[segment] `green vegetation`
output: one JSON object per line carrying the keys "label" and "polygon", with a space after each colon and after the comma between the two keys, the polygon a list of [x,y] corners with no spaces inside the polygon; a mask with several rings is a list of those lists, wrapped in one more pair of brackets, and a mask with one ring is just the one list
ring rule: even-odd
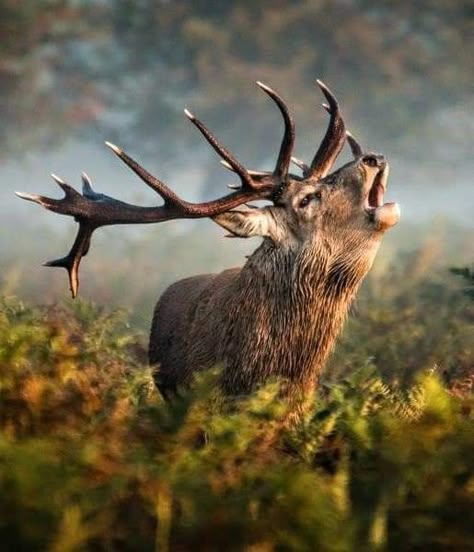
{"label": "green vegetation", "polygon": [[[206,374],[177,404],[164,405],[153,386],[150,370],[146,367],[145,336],[130,329],[125,312],[110,312],[83,301],[48,307],[29,307],[5,295],[0,304],[0,542],[6,550],[247,550],[468,550],[474,541],[474,397],[473,304],[464,279],[435,267],[424,248],[404,258],[406,262],[376,267],[363,289],[356,309],[305,417],[294,428],[281,427],[285,407],[278,398],[278,382],[271,382],[248,398],[229,403],[212,390],[216,373]],[[469,280],[471,272],[460,271]]]}

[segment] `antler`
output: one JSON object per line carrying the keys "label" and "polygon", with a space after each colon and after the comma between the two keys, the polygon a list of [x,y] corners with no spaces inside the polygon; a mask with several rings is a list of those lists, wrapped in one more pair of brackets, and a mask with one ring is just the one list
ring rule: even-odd
{"label": "antler", "polygon": [[354,158],[356,159],[362,156],[363,154],[363,149],[354,137],[349,131],[346,131],[346,134],[347,140],[349,144]]}
{"label": "antler", "polygon": [[181,199],[161,181],[152,175],[121,149],[111,143],[105,142],[119,158],[123,161],[151,188],[163,198],[163,205],[151,207],[143,207],[123,202],[112,197],[93,191],[88,175],[82,174],[83,186],[82,195],[58,177],[51,175],[65,194],[61,200],[35,194],[16,192],[20,198],[37,203],[46,209],[59,214],[71,216],[78,222],[79,228],[72,247],[66,256],[46,263],[45,266],[60,267],[67,269],[72,297],[76,297],[79,284],[78,273],[81,260],[88,252],[93,232],[103,226],[119,224],[138,224],[157,223],[179,218],[193,218],[212,217],[249,202],[260,199],[274,199],[288,180],[289,165],[292,160],[302,166],[306,177],[320,178],[326,175],[340,151],[345,139],[345,129],[336,99],[322,81],[317,81],[329,103],[326,107],[331,115],[329,126],[322,143],[310,167],[291,157],[295,139],[295,126],[285,102],[273,89],[260,82],[258,86],[274,100],[282,115],[284,122],[284,132],[274,172],[250,171],[244,168],[226,148],[221,144],[204,124],[186,109],[185,114],[203,135],[220,157],[223,164],[238,175],[241,181],[239,186],[235,186],[235,191],[215,200],[202,203],[191,203]]}
{"label": "antler", "polygon": [[251,174],[225,149],[203,123],[186,110],[186,114],[197,127],[216,151],[240,178],[241,184],[236,191],[212,201],[201,203],[191,203],[181,199],[161,181],[152,175],[121,149],[110,143],[106,143],[119,158],[123,161],[150,187],[161,196],[164,202],[162,206],[144,207],[129,204],[93,190],[88,175],[82,174],[83,189],[81,194],[58,177],[52,174],[53,178],[66,195],[61,199],[55,199],[40,195],[21,192],[16,192],[17,197],[37,203],[46,209],[59,214],[71,216],[79,223],[79,229],[72,247],[66,256],[46,263],[45,266],[66,268],[68,274],[72,298],[76,297],[79,285],[78,272],[81,259],[87,254],[93,232],[103,226],[119,224],[138,224],[157,223],[178,218],[196,218],[211,217],[251,201],[270,198],[276,186],[280,185],[280,181],[271,173]]}
{"label": "antler", "polygon": [[328,103],[323,105],[330,115],[330,121],[325,135],[312,161],[310,167],[299,159],[294,157],[291,158],[292,162],[302,169],[304,178],[312,178],[319,179],[325,177],[330,170],[343,147],[346,137],[344,122],[340,112],[339,105],[336,98],[327,86],[318,78],[317,83],[320,88],[327,99]]}
{"label": "antler", "polygon": [[283,99],[271,88],[259,81],[257,81],[257,85],[273,99],[277,105],[283,117],[285,128],[276,165],[273,174],[274,176],[282,181],[285,181],[288,175],[289,167],[291,160],[291,155],[294,147],[295,139],[295,127],[293,119]]}
{"label": "antler", "polygon": [[[273,172],[261,171],[247,171],[253,178],[258,180],[263,177],[273,176],[276,184],[280,181],[281,185],[286,182],[288,175],[290,162],[293,160],[292,153],[295,142],[295,126],[294,121],[285,102],[277,92],[268,86],[258,80],[257,85],[275,102],[281,113],[284,121],[284,132],[281,143],[278,158]],[[230,170],[236,172],[232,165],[225,160],[221,160],[221,163]]]}

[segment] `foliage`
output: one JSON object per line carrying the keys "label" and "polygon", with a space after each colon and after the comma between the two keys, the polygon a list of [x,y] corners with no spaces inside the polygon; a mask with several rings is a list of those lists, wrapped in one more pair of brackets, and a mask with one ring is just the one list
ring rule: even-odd
{"label": "foliage", "polygon": [[396,379],[407,382],[421,369],[429,370],[435,367],[441,377],[447,381],[453,377],[460,378],[473,372],[474,330],[474,306],[468,295],[463,293],[463,282],[451,276],[446,267],[436,267],[436,259],[440,256],[444,261],[445,256],[435,238],[430,238],[416,250],[405,254],[400,254],[389,264],[374,269],[368,276],[366,284],[358,295],[353,315],[349,319],[327,372],[330,376],[335,378],[370,359],[387,380]]}
{"label": "foliage", "polygon": [[468,267],[458,268],[460,267],[455,267],[450,269],[452,273],[462,277],[466,282],[466,286],[465,293],[472,299],[474,299],[474,269],[469,269]]}
{"label": "foliage", "polygon": [[444,387],[433,371],[420,371],[408,388],[384,382],[375,367],[367,365],[334,383],[325,383],[302,420],[292,428],[280,424],[285,410],[278,398],[278,382],[272,382],[243,401],[229,402],[210,390],[217,374],[209,372],[176,404],[164,404],[153,388],[150,370],[144,367],[140,338],[131,334],[122,313],[110,313],[81,301],[76,307],[30,308],[13,299],[3,297],[0,311],[0,541],[5,549],[93,550],[309,550],[423,549],[444,550],[470,549],[473,541],[474,513],[474,404],[471,390],[453,393]]}

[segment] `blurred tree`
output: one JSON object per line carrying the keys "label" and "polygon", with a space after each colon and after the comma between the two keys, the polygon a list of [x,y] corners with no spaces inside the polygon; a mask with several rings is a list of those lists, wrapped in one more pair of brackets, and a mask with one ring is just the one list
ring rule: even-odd
{"label": "blurred tree", "polygon": [[[0,133],[1,150],[4,155],[36,147],[45,147],[73,133],[96,128],[100,138],[107,136],[129,147],[140,139],[145,150],[163,155],[180,154],[185,146],[199,144],[196,133],[182,131],[182,106],[188,104],[250,165],[261,165],[274,154],[280,129],[278,116],[266,98],[251,88],[252,81],[262,79],[281,91],[293,107],[298,121],[305,120],[319,101],[313,82],[317,76],[326,80],[337,93],[354,130],[369,127],[373,144],[389,137],[392,143],[410,129],[417,140],[421,124],[443,105],[474,102],[471,94],[474,56],[472,37],[474,22],[472,3],[467,0],[410,1],[336,0],[223,1],[145,0],[46,0],[42,2],[4,0],[0,20],[0,98],[3,123]],[[324,111],[315,109],[314,122],[299,130],[299,139],[316,147],[325,121]],[[414,144],[405,140],[407,150]],[[253,124],[258,110],[258,125]]]}
{"label": "blurred tree", "polygon": [[467,296],[474,300],[474,270],[467,267],[460,268],[458,267],[454,267],[449,270],[454,274],[460,276],[466,281],[466,287],[465,292]]}

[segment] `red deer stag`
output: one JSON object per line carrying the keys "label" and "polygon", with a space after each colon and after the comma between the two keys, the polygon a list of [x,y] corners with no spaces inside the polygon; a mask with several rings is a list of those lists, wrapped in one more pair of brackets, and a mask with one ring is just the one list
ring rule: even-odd
{"label": "red deer stag", "polygon": [[[18,193],[21,198],[35,202],[53,212],[74,217],[80,225],[73,246],[65,257],[49,262],[46,266],[63,267],[68,271],[72,296],[77,294],[79,262],[88,251],[92,234],[98,227],[117,224],[157,223],[173,219],[210,217],[232,235],[244,238],[256,236],[264,239],[243,267],[192,277],[176,282],[164,292],[155,309],[150,337],[149,358],[152,365],[156,365],[155,382],[165,399],[176,393],[178,386],[188,383],[196,372],[218,364],[222,364],[221,387],[229,394],[245,393],[272,376],[282,377],[287,382],[286,391],[290,398],[308,396],[343,324],[349,306],[362,280],[371,266],[385,231],[397,223],[399,216],[398,204],[382,203],[388,175],[388,165],[383,155],[364,152],[345,127],[336,98],[322,82],[317,81],[328,103],[324,105],[330,116],[329,127],[310,166],[292,157],[295,135],[294,122],[283,99],[270,87],[257,83],[276,104],[284,119],[284,132],[274,172],[247,171],[217,140],[204,124],[187,111],[186,115],[220,156],[224,165],[238,175],[241,183],[233,192],[213,201],[197,204],[184,201],[119,148],[109,143],[109,147],[149,186],[163,198],[163,205],[154,207],[135,206],[94,191],[84,173],[82,195],[57,177],[52,176],[66,195],[60,200],[34,194]],[[347,138],[355,159],[328,175]],[[272,204],[262,207],[235,209],[255,200],[269,200]],[[302,177],[288,173],[291,160],[302,169]]]}

